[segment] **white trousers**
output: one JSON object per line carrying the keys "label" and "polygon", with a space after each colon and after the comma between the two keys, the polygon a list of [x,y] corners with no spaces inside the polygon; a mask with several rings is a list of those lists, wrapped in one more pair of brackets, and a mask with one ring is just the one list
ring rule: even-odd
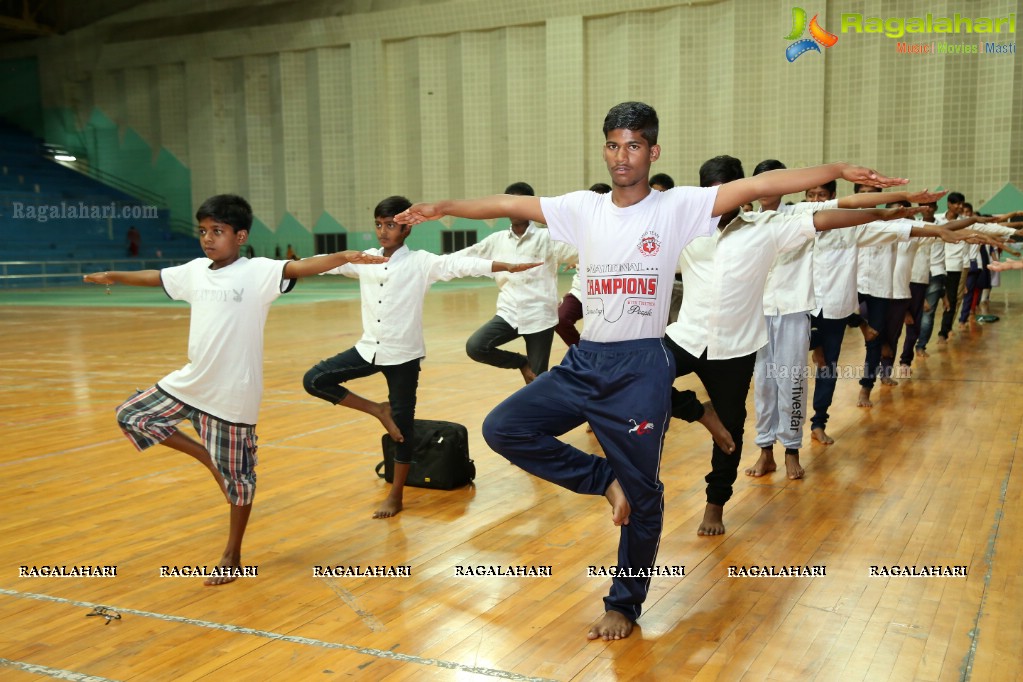
{"label": "white trousers", "polygon": [[810,313],[804,312],[782,315],[765,315],[769,342],[757,352],[754,371],[754,398],[756,418],[756,445],[762,448],[771,447],[777,440],[786,448],[800,449],[806,415],[807,378],[809,370],[807,363],[810,334]]}

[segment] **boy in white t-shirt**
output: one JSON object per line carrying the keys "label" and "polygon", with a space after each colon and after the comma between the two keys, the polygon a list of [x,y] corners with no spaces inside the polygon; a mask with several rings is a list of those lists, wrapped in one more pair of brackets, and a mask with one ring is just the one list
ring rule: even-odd
{"label": "boy in white t-shirt", "polygon": [[[551,198],[496,196],[480,199],[415,205],[397,220],[415,223],[451,215],[474,219],[516,216],[548,224],[552,237],[575,245],[579,251],[585,324],[579,344],[570,348],[563,362],[502,402],[485,418],[483,434],[492,449],[527,471],[580,494],[605,495],[612,506],[612,522],[621,527],[617,565],[627,574],[614,576],[603,617],[589,629],[589,639],[617,640],[630,635],[647,593],[658,549],[663,516],[663,487],[659,479],[660,456],[670,413],[670,388],[675,375],[674,359],[662,341],[679,253],[692,239],[713,234],[720,215],[762,195],[794,192],[813,184],[821,169],[782,171],[717,187],[677,187],[660,193],[649,187],[650,165],[659,158],[657,113],[645,103],[629,102],[612,107],[605,119],[603,155],[614,185],[610,196],[583,191]],[[588,420],[605,453],[604,458],[580,450],[556,438]],[[884,184],[902,184],[862,168],[841,166],[843,174]],[[823,172],[835,173],[835,165]]]}
{"label": "boy in white t-shirt", "polygon": [[[271,302],[294,286],[294,279],[314,275],[346,263],[381,263],[387,260],[352,250],[298,261],[240,258],[240,249],[246,243],[252,221],[251,206],[241,197],[229,194],[208,198],[197,211],[199,243],[206,255],[183,265],[159,270],[93,273],[83,278],[90,283],[162,287],[170,298],[192,304],[188,348],[189,363],[117,407],[117,419],[125,435],[140,451],[159,443],[191,456],[208,468],[231,507],[229,538],[218,567],[204,584],[219,585],[234,581],[240,574],[241,546],[255,491],[256,439],[255,429],[262,393],[263,330]],[[201,441],[196,441],[176,428],[183,420],[190,420]]]}

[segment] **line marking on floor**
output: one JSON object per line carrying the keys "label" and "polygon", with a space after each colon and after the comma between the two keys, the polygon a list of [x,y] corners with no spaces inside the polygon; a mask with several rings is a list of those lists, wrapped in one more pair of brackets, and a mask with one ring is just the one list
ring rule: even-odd
{"label": "line marking on floor", "polygon": [[230,624],[219,623],[174,615],[157,613],[105,604],[86,602],[37,593],[22,592],[0,587],[0,593],[17,598],[38,600],[90,608],[102,606],[122,614],[129,614],[171,622],[193,625],[206,628],[329,649],[343,650],[377,658],[465,672],[480,675],[519,682],[559,682],[548,678],[532,677],[505,670],[478,667],[441,659],[426,658],[414,655],[353,645],[267,631]]}

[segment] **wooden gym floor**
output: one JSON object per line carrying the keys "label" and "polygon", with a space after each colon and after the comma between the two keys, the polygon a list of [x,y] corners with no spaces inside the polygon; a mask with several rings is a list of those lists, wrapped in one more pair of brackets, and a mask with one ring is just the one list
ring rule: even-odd
{"label": "wooden gym floor", "polygon": [[[427,360],[423,366],[417,416],[465,423],[478,472],[476,486],[448,493],[408,488],[405,511],[392,521],[369,518],[387,488],[372,472],[379,459],[381,427],[365,415],[330,406],[303,393],[300,377],[317,360],[353,345],[361,330],[354,282],[304,282],[272,309],[266,329],[266,386],[260,423],[259,486],[242,562],[258,567],[258,576],[207,589],[198,578],[160,578],[160,566],[214,565],[226,538],[227,508],[206,471],[182,454],[158,447],[139,455],[118,432],[112,410],[124,398],[185,363],[188,311],[154,290],[83,288],[1,295],[0,398],[0,678],[91,680],[625,680],[1008,680],[1021,678],[1023,572],[1022,471],[1014,466],[1023,419],[1023,290],[1018,273],[1008,273],[992,304],[1002,321],[960,333],[915,366],[915,376],[894,388],[876,388],[873,410],[855,408],[856,381],[840,380],[831,424],[834,446],[804,443],[805,481],[789,481],[779,473],[755,480],[741,475],[725,514],[726,536],[697,538],[711,440],[701,428],[676,422],[669,433],[662,465],[667,510],[658,564],[685,566],[685,576],[655,578],[638,630],[625,642],[587,642],[586,629],[600,614],[609,579],[587,576],[588,565],[614,565],[617,537],[604,499],[577,496],[516,470],[486,448],[478,429],[486,412],[521,383],[520,374],[475,364],[464,356],[464,340],[494,311],[495,289],[490,282],[438,287],[427,299]],[[20,566],[116,565],[116,578],[20,577]],[[409,578],[312,577],[318,565],[410,566]],[[551,578],[456,577],[455,566],[552,566]],[[966,577],[871,577],[871,566],[966,566]],[[729,566],[823,567],[818,577],[729,577]],[[850,332],[843,349],[843,365],[862,364],[862,337]],[[385,382],[379,376],[354,382],[356,392],[383,400]],[[742,467],[754,463],[751,401]],[[565,437],[584,449],[598,446],[581,427]],[[102,605],[121,619],[85,616]],[[556,338],[552,361],[559,362],[565,348]]]}

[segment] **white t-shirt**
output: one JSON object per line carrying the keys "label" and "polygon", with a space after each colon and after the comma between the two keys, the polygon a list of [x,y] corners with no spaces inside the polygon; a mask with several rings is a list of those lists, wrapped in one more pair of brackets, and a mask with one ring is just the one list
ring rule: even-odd
{"label": "white t-shirt", "polygon": [[613,203],[611,194],[598,194],[585,190],[551,198],[541,197],[541,207],[553,238],[574,245],[578,249],[583,299],[584,325],[581,338],[588,341],[607,342],[663,337],[677,262],[682,249],[695,238],[712,235],[719,220],[712,215],[718,188],[677,187],[663,192],[653,191],[637,204],[622,208]]}
{"label": "white t-shirt", "polygon": [[162,286],[170,299],[187,301],[192,305],[188,345],[189,364],[159,380],[158,386],[179,401],[227,422],[253,425],[257,422],[263,387],[263,330],[271,302],[292,287],[292,281],[283,279],[283,269],[289,261],[242,257],[227,267],[214,270],[210,259],[200,258],[180,266],[160,270]]}
{"label": "white t-shirt", "polygon": [[490,235],[476,244],[453,254],[459,256],[468,256],[509,263],[524,263],[543,262],[541,266],[519,273],[498,272],[493,275],[499,289],[496,314],[520,334],[531,334],[553,328],[558,322],[557,274],[561,263],[575,263],[578,257],[574,248],[567,244],[550,238],[549,230],[530,223],[521,237],[515,234],[512,228]]}

